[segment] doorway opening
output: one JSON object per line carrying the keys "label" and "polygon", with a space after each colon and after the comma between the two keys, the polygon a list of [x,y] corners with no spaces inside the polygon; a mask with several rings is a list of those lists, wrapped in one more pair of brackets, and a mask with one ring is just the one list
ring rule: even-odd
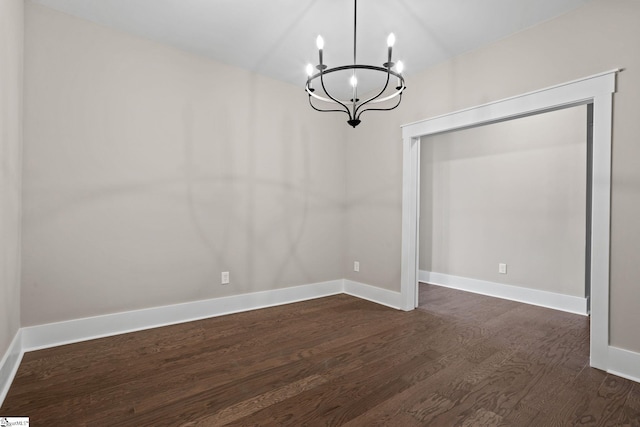
{"label": "doorway opening", "polygon": [[590,263],[585,279],[590,285],[591,326],[590,331],[590,366],[605,370],[608,366],[609,322],[609,273],[611,160],[612,95],[615,91],[615,79],[618,69],[499,101],[424,120],[403,126],[403,196],[401,287],[402,309],[413,310],[417,305],[419,254],[418,238],[419,233],[420,179],[420,138],[425,136],[499,122],[579,105],[589,105],[593,115],[593,144],[588,166],[591,172],[588,185],[591,189],[591,209],[589,241]]}
{"label": "doorway opening", "polygon": [[587,298],[589,287],[585,285],[591,252],[585,249],[590,218],[588,153],[591,146],[589,127],[590,105],[583,105],[421,138],[421,161],[419,245],[419,281],[584,315],[588,315]]}

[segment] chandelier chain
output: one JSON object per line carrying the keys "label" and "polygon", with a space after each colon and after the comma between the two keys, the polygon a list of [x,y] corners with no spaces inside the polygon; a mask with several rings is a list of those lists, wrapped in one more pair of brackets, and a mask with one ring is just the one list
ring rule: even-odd
{"label": "chandelier chain", "polygon": [[354,38],[353,47],[353,64],[356,65],[356,44],[357,16],[357,0],[354,0],[354,33],[353,40]]}

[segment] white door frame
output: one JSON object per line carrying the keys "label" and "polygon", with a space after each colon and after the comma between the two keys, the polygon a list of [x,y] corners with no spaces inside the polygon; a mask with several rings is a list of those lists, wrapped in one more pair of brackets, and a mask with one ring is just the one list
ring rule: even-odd
{"label": "white door frame", "polygon": [[611,154],[612,112],[612,96],[615,91],[617,69],[521,95],[420,121],[402,126],[403,140],[403,178],[401,286],[402,310],[413,310],[417,305],[417,293],[419,260],[418,256],[420,188],[420,138],[424,136],[498,122],[582,104],[593,104],[593,147],[591,185],[592,190],[591,253],[591,267],[589,271],[591,287],[590,365],[606,371],[608,364],[609,327],[609,270],[610,234]]}

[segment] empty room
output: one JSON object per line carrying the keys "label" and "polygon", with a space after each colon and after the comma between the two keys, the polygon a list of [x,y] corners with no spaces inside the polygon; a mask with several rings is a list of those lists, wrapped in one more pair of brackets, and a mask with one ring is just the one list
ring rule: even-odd
{"label": "empty room", "polygon": [[640,76],[640,3],[636,0],[397,1],[317,0],[230,1],[171,0],[0,0],[0,425],[193,425],[506,426],[587,425],[640,426]]}

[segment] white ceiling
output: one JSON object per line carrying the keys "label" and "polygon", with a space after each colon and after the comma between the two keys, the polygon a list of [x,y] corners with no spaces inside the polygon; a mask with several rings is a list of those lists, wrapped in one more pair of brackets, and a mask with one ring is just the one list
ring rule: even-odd
{"label": "white ceiling", "polygon": [[[320,33],[325,39],[325,63],[330,66],[345,65],[352,62],[353,0],[33,0],[38,3],[76,16],[209,57],[222,62],[243,67],[274,78],[303,86],[306,78],[304,67],[309,62],[317,63],[316,36]],[[464,52],[472,50],[567,12],[591,0],[362,0],[358,4],[358,63],[380,65],[386,61],[386,37],[392,31],[397,39],[393,59],[403,59],[407,76]]]}

